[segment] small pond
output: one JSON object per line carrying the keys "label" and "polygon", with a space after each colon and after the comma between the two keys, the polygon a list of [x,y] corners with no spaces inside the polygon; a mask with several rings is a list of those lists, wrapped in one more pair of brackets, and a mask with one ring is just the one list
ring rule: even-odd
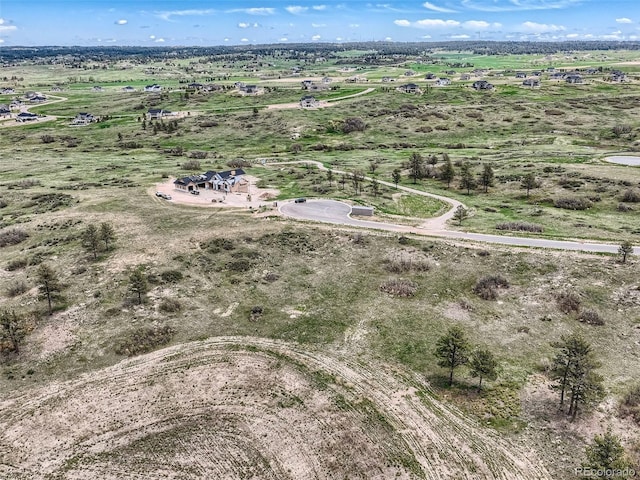
{"label": "small pond", "polygon": [[604,159],[605,161],[618,164],[630,166],[640,166],[640,156],[609,156]]}

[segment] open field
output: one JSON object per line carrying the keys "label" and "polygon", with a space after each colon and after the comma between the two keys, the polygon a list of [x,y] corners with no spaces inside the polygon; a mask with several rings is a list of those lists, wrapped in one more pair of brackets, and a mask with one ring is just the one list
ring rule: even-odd
{"label": "open field", "polygon": [[[354,173],[393,184],[393,171],[400,170],[399,184],[458,200],[469,208],[469,218],[448,228],[472,232],[640,244],[640,168],[604,162],[611,155],[640,155],[640,68],[635,51],[577,52],[573,55],[481,55],[444,51],[436,62],[411,54],[380,65],[358,63],[370,53],[350,49],[291,74],[299,59],[278,54],[272,61],[207,57],[138,61],[87,60],[84,70],[61,63],[13,62],[0,70],[16,93],[0,96],[0,105],[33,90],[68,99],[62,102],[28,106],[29,111],[56,116],[56,120],[1,129],[0,147],[0,311],[15,310],[26,318],[25,335],[17,355],[4,338],[0,380],[0,474],[13,478],[484,478],[488,479],[571,478],[592,436],[610,429],[621,437],[632,462],[638,462],[638,424],[619,407],[640,372],[640,291],[637,258],[519,248],[434,239],[296,221],[278,216],[272,203],[298,197],[329,198],[375,207],[377,220],[412,226],[447,211],[444,202],[403,192],[386,183],[354,182]],[[548,376],[556,340],[577,331],[595,346],[606,395],[573,422],[560,411]],[[499,357],[501,374],[478,392],[466,366],[458,369],[453,387],[446,386],[446,370],[437,366],[436,342],[450,325],[460,325],[475,344],[485,345]],[[251,185],[271,195],[233,209],[210,202],[217,194],[203,190],[202,198],[171,190],[171,178],[241,168],[253,178]],[[604,67],[577,86],[543,75],[540,89],[523,88],[511,71],[548,68]],[[62,285],[50,316],[38,286],[38,268],[51,265]],[[88,225],[112,224],[116,242],[92,254],[82,237]],[[462,188],[460,170],[467,163],[475,181],[488,163],[495,174],[490,186]],[[268,105],[291,104],[307,93],[331,102],[331,108],[266,109]],[[508,285],[486,300],[477,293],[476,284],[487,276],[502,276]],[[495,84],[493,91],[476,91],[458,74],[486,67],[484,78]],[[148,287],[139,304],[129,282],[133,271],[142,271]],[[331,77],[330,90],[303,92],[302,79]],[[454,67],[453,84],[440,88],[423,76],[428,70],[441,75]],[[223,90],[211,92],[185,90],[186,80],[223,85]],[[265,87],[260,95],[240,95],[233,83],[241,81]],[[167,201],[152,195],[157,188],[175,197],[181,195],[208,206]],[[160,93],[120,91],[124,84],[138,88],[155,82],[167,87]],[[101,120],[85,126],[69,126],[78,112],[91,112]],[[151,107],[186,113],[151,121],[146,114]],[[628,80],[615,84],[604,77],[613,68],[624,68]],[[448,156],[456,173],[449,187],[440,174]],[[537,233],[495,228],[508,222],[536,227]],[[409,81],[420,85],[422,94],[403,94],[395,88]],[[411,177],[411,156],[422,155],[421,174]],[[565,312],[561,294],[573,295],[579,307]],[[528,194],[521,181],[530,172],[537,181]],[[389,284],[405,285],[409,294],[396,294]],[[296,162],[317,161],[333,173]],[[585,322],[584,311],[603,322]],[[105,92],[91,92],[92,85],[104,85]],[[460,61],[474,66],[450,67]]]}

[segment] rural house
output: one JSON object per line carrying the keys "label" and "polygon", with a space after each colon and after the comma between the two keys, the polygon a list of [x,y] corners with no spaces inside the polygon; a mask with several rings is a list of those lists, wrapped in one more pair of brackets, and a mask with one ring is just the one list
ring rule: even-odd
{"label": "rural house", "polygon": [[412,93],[414,94],[421,93],[419,86],[413,83],[409,83],[409,84],[402,85],[397,88],[397,90],[406,93]]}
{"label": "rural house", "polygon": [[94,92],[104,92],[104,88],[101,86],[94,86],[90,89]]}
{"label": "rural house", "polygon": [[472,85],[472,87],[476,90],[490,90],[494,88],[493,84],[492,84],[485,80],[476,80]]}
{"label": "rural house", "polygon": [[443,78],[437,78],[436,85],[439,86],[446,86],[451,84],[451,80],[448,78],[441,77]]}
{"label": "rural house", "polygon": [[566,75],[565,80],[568,83],[575,84],[579,84],[583,83],[583,81],[582,77],[578,74],[570,74]]}
{"label": "rural house", "polygon": [[87,125],[89,124],[97,121],[97,118],[92,115],[92,114],[84,112],[81,112],[76,115],[72,121],[72,125],[79,126]]}
{"label": "rural house", "polygon": [[160,92],[162,91],[162,87],[161,86],[157,84],[152,84],[154,85],[148,85],[144,87],[144,91],[147,92]]}
{"label": "rural house", "polygon": [[171,114],[171,112],[167,110],[161,109],[149,109],[147,113],[147,117],[151,120],[156,119],[160,119],[166,116],[172,115]]}
{"label": "rural house", "polygon": [[128,93],[137,91],[136,90],[134,87],[130,86],[126,86],[122,88],[122,91]]}
{"label": "rural house", "polygon": [[303,97],[302,97],[300,101],[300,106],[303,108],[314,108],[319,106],[319,101],[312,96],[308,95]]}
{"label": "rural house", "polygon": [[0,117],[4,118],[10,116],[11,112],[10,108],[5,104],[1,104],[0,107]]}
{"label": "rural house", "polygon": [[222,172],[208,171],[203,174],[187,176],[174,180],[174,187],[179,190],[189,192],[201,189],[227,192],[234,193],[248,192],[248,181],[242,177],[246,173],[241,169],[237,169]]}
{"label": "rural house", "polygon": [[528,78],[523,81],[521,85],[532,88],[536,87],[540,87],[540,80],[536,78]]}
{"label": "rural house", "polygon": [[19,122],[23,122],[34,121],[38,119],[38,115],[36,114],[31,113],[27,112],[21,112],[23,113],[19,113],[16,117],[16,121]]}

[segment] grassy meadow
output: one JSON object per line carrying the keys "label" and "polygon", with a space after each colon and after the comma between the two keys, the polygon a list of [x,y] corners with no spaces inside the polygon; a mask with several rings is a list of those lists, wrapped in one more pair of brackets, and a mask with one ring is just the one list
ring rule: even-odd
{"label": "grassy meadow", "polygon": [[[154,185],[170,177],[226,169],[240,161],[262,186],[280,190],[279,201],[301,196],[340,199],[375,207],[382,220],[408,224],[446,212],[443,202],[400,193],[395,188],[364,181],[362,192],[356,192],[350,179],[303,165],[275,163],[312,160],[334,170],[355,171],[391,183],[394,169],[402,170],[400,184],[461,200],[472,213],[459,229],[476,232],[523,234],[495,229],[502,222],[526,222],[540,227],[542,237],[640,243],[640,169],[606,163],[605,156],[640,152],[640,66],[623,65],[630,81],[612,84],[600,75],[585,76],[585,83],[573,86],[543,75],[541,88],[527,89],[506,70],[616,65],[635,59],[635,52],[579,52],[577,58],[530,56],[482,56],[443,51],[440,65],[425,65],[414,60],[344,73],[334,60],[308,67],[299,78],[289,74],[294,61],[276,60],[249,73],[241,62],[233,64],[195,59],[132,66],[125,61],[79,72],[61,65],[20,65],[3,68],[1,77],[15,77],[16,97],[29,89],[65,98],[62,102],[33,106],[29,111],[58,117],[48,122],[0,128],[0,233],[21,230],[27,237],[19,243],[0,246],[0,308],[23,312],[29,328],[19,355],[7,354],[0,368],[0,387],[7,396],[119,363],[143,330],[170,326],[166,346],[225,335],[263,337],[345,352],[364,363],[370,357],[417,373],[464,412],[509,438],[529,443],[557,478],[568,478],[591,434],[590,423],[611,424],[624,438],[628,451],[637,456],[637,423],[620,415],[617,406],[640,372],[640,291],[637,258],[622,264],[617,257],[472,244],[317,225],[239,209],[180,205],[153,197]],[[532,379],[545,379],[559,336],[578,331],[593,344],[598,354],[607,395],[603,402],[570,427],[549,396],[531,394]],[[475,342],[489,347],[500,358],[502,374],[480,395],[464,367],[454,388],[448,388],[433,352],[438,338],[452,324],[460,324]],[[489,69],[494,91],[476,92],[457,73],[451,86],[435,87],[423,73],[442,71],[458,61]],[[268,109],[267,105],[297,102],[303,94],[301,79],[332,76],[331,90],[313,93],[319,100],[334,100],[372,88],[371,93],[339,101],[323,109]],[[437,175],[447,155],[457,171],[468,161],[477,180],[484,165],[491,164],[495,177],[486,194],[480,186],[467,193],[456,176],[449,187]],[[82,233],[90,224],[113,224],[117,237],[114,248],[93,257],[82,245]],[[37,268],[44,263],[55,269],[63,286],[51,316],[37,290]],[[501,275],[510,284],[492,301],[473,293],[477,281],[488,275]],[[129,276],[137,267],[143,271],[150,289],[140,306],[129,290]],[[230,87],[220,92],[185,92],[182,80],[207,81]],[[425,158],[426,175],[415,181],[409,177],[409,158],[416,152]],[[244,80],[269,88],[257,96],[240,96],[231,85]],[[579,298],[579,311],[562,313],[557,296],[564,291]],[[152,122],[144,118],[149,107],[189,113]],[[85,110],[103,119],[84,127],[69,126],[72,117]],[[163,93],[121,92],[122,85],[139,86],[162,83]],[[410,284],[412,293],[405,297],[387,293],[390,280]],[[558,208],[559,199],[583,199],[589,208],[578,210]],[[409,81],[420,84],[422,95],[401,94],[395,87]],[[581,321],[581,311],[595,311],[605,320],[601,326]],[[362,119],[364,130],[345,133],[347,118]],[[520,181],[531,172],[538,182],[528,196]],[[358,58],[365,52],[340,52],[338,59]],[[370,79],[365,83],[347,83],[354,73]],[[196,157],[200,170],[182,167]],[[104,85],[106,92],[90,92],[91,85]],[[419,74],[404,80],[407,68]],[[52,85],[62,85],[62,92],[49,92]],[[152,343],[140,353],[161,347]],[[380,81],[392,74],[396,83]],[[558,443],[546,443],[550,434]]]}

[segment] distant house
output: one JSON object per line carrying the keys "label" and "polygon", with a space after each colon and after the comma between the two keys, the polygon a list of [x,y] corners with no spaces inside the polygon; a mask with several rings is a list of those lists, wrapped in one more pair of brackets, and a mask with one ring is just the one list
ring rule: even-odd
{"label": "distant house", "polygon": [[198,91],[203,89],[204,87],[204,85],[200,83],[195,82],[187,85],[187,89],[191,90],[195,90]]}
{"label": "distant house", "polygon": [[204,84],[203,90],[206,92],[220,91],[224,89],[223,88],[221,85],[213,84],[206,84],[205,86]]}
{"label": "distant house", "polygon": [[580,74],[569,74],[565,76],[565,81],[568,83],[575,84],[579,84],[583,83],[583,80]]}
{"label": "distant house", "polygon": [[72,121],[72,125],[78,126],[87,125],[96,121],[98,119],[91,114],[86,112],[81,112],[76,115]]}
{"label": "distant house", "polygon": [[15,92],[14,88],[10,87],[3,87],[5,88],[0,88],[0,94],[7,95],[15,94]]}
{"label": "distant house", "polygon": [[27,112],[20,112],[16,117],[16,121],[19,122],[23,122],[34,121],[38,119],[38,115],[36,114],[31,113]]}
{"label": "distant house", "polygon": [[436,78],[436,75],[430,72],[426,74],[425,77],[426,80],[432,80]]}
{"label": "distant house", "polygon": [[29,98],[29,101],[33,103],[42,103],[46,101],[47,99],[45,96],[41,95],[36,95]]}
{"label": "distant house", "polygon": [[160,119],[166,116],[171,115],[171,113],[169,110],[159,109],[149,109],[147,113],[147,116],[150,120],[155,119]]}
{"label": "distant house", "polygon": [[90,89],[94,92],[104,92],[104,88],[101,86],[94,86]]}
{"label": "distant house", "polygon": [[395,81],[395,79],[393,77],[385,76],[380,80],[384,83],[396,82]]}
{"label": "distant house", "polygon": [[332,83],[332,78],[326,76],[321,79],[322,83],[326,85]]}
{"label": "distant house", "polygon": [[222,172],[208,171],[203,174],[187,176],[174,180],[174,188],[187,192],[202,189],[237,193],[248,192],[248,181],[242,177],[246,173],[241,169],[236,169]]}
{"label": "distant house", "polygon": [[308,95],[303,97],[302,97],[300,101],[300,106],[303,108],[313,108],[318,107],[320,103],[319,102],[315,97]]}
{"label": "distant house", "polygon": [[62,87],[58,86],[53,86],[51,89],[52,92],[61,92],[63,90]]}
{"label": "distant house", "polygon": [[413,76],[417,73],[416,72],[412,70],[408,70],[404,72],[404,76],[408,77]]}
{"label": "distant house", "polygon": [[314,81],[306,79],[308,80],[304,80],[300,83],[302,84],[302,88],[306,90],[307,89],[314,83],[312,82]]}
{"label": "distant house", "polygon": [[144,87],[144,91],[147,92],[160,92],[162,91],[162,87],[160,85],[156,84],[151,84],[153,85],[148,85]]}
{"label": "distant house", "polygon": [[617,70],[612,70],[609,76],[609,80],[613,82],[625,82],[626,80],[626,75],[624,72]]}
{"label": "distant house", "polygon": [[472,87],[476,90],[490,90],[494,88],[493,84],[489,83],[488,81],[482,80],[476,80],[472,85]]}
{"label": "distant house", "polygon": [[465,81],[470,80],[470,75],[465,73],[464,73],[460,75],[460,79],[461,81]]}
{"label": "distant house", "polygon": [[134,87],[130,86],[126,86],[122,88],[122,91],[128,93],[137,91],[136,90]]}
{"label": "distant house", "polygon": [[8,105],[4,104],[1,104],[0,107],[0,117],[4,118],[9,116],[11,115],[11,111]]}
{"label": "distant house", "polygon": [[537,78],[527,78],[529,79],[525,79],[522,83],[523,86],[529,87],[531,88],[540,87],[541,81]]}
{"label": "distant house", "polygon": [[524,72],[516,72],[515,77],[516,78],[518,79],[523,78],[527,78],[527,74]]}
{"label": "distant house", "polygon": [[405,93],[410,93],[414,94],[421,93],[421,91],[418,85],[413,83],[409,83],[409,84],[402,85],[397,88],[397,90],[402,92]]}
{"label": "distant house", "polygon": [[244,94],[250,95],[251,94],[257,94],[258,92],[258,87],[255,85],[245,85],[239,88],[239,90]]}
{"label": "distant house", "polygon": [[437,79],[436,84],[438,86],[446,86],[451,84],[451,80],[448,78],[442,78],[442,77]]}

